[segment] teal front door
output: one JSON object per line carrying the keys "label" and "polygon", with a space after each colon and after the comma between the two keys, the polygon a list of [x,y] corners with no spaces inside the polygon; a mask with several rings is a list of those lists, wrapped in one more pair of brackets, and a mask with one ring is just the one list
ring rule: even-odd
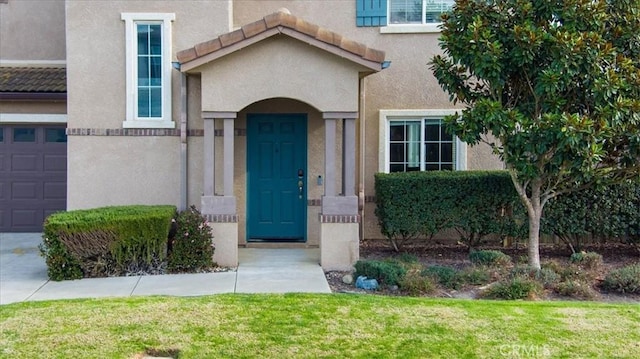
{"label": "teal front door", "polygon": [[306,241],[307,177],[307,116],[303,114],[248,114],[247,119],[247,182],[248,186],[247,211],[247,241]]}

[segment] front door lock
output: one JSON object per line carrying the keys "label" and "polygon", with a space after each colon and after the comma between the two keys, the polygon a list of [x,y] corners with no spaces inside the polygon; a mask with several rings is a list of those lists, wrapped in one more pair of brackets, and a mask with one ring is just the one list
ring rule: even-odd
{"label": "front door lock", "polygon": [[304,175],[304,171],[303,169],[299,169],[298,172],[298,179],[299,177],[298,185],[299,195],[299,199],[302,199],[303,197],[303,192],[304,184],[303,179]]}

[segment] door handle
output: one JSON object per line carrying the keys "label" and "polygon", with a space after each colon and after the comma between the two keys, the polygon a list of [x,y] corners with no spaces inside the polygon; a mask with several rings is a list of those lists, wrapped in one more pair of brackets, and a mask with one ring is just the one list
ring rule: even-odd
{"label": "door handle", "polygon": [[303,197],[303,193],[304,183],[303,179],[304,175],[304,170],[302,169],[298,169],[298,185],[299,195],[299,199],[302,199]]}

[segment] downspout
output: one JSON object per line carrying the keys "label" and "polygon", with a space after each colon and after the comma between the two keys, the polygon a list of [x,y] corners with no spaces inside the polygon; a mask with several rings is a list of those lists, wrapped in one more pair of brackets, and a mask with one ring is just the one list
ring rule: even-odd
{"label": "downspout", "polygon": [[359,78],[359,90],[360,96],[359,111],[360,131],[359,168],[358,200],[358,204],[360,215],[360,241],[364,240],[365,220],[365,190],[364,186],[365,168],[365,114],[365,84],[364,77]]}
{"label": "downspout", "polygon": [[187,153],[188,153],[187,130],[187,73],[180,73],[181,78],[180,85],[180,210],[186,210],[188,206],[188,168],[187,164],[188,160]]}

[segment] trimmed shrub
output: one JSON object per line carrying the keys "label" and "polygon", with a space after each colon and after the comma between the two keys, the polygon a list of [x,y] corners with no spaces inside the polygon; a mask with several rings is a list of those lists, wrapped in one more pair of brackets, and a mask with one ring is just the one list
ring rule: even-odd
{"label": "trimmed shrub", "polygon": [[606,290],[622,293],[633,293],[640,294],[640,264],[632,264],[609,272],[602,283],[602,287]]}
{"label": "trimmed shrub", "polygon": [[459,271],[459,276],[463,282],[472,285],[483,285],[489,283],[491,280],[491,274],[484,268],[477,268],[469,267],[460,272]]}
{"label": "trimmed shrub", "polygon": [[514,213],[525,213],[507,171],[429,171],[385,174],[379,173],[375,175],[376,205],[376,215],[382,232],[389,240],[395,250],[399,251],[403,243],[410,239],[417,238],[431,239],[435,234],[445,229],[455,229],[460,233],[462,241],[473,247],[477,245],[490,234],[495,234],[499,237],[507,236],[519,236],[527,225],[521,220],[516,221]]}
{"label": "trimmed shrub", "polygon": [[214,253],[211,230],[206,220],[193,205],[190,208],[179,213],[175,219],[176,227],[176,233],[174,238],[170,239],[169,244],[170,249],[167,260],[168,268],[169,272],[193,272],[208,269],[214,266],[212,257]]}
{"label": "trimmed shrub", "polygon": [[470,261],[474,264],[478,265],[495,266],[505,266],[511,264],[511,258],[507,255],[502,252],[494,250],[481,250],[470,252],[469,257]]}
{"label": "trimmed shrub", "polygon": [[413,270],[408,272],[400,279],[399,283],[399,287],[408,292],[410,295],[415,296],[432,293],[435,289],[435,285],[431,276],[425,276],[421,275],[420,271]]}
{"label": "trimmed shrub", "polygon": [[461,287],[464,282],[464,279],[459,273],[456,269],[449,267],[437,265],[427,267],[420,273],[424,276],[430,276],[434,278],[438,283],[444,287],[451,289],[457,289]]}
{"label": "trimmed shrub", "polygon": [[361,260],[355,263],[355,277],[364,276],[371,279],[375,279],[382,284],[387,285],[400,285],[400,282],[407,272],[406,268],[399,263],[394,261],[363,260]]}
{"label": "trimmed shrub", "polygon": [[597,297],[597,294],[591,286],[587,283],[583,281],[578,280],[576,281],[571,280],[559,283],[556,287],[555,290],[559,295],[579,299],[592,299]]}
{"label": "trimmed shrub", "polygon": [[49,276],[51,280],[76,279],[85,276],[105,276],[112,273],[120,274],[133,265],[137,268],[154,265],[166,257],[167,239],[172,218],[176,210],[174,206],[119,206],[56,213],[45,219],[43,239],[40,249],[47,264]]}
{"label": "trimmed shrub", "polygon": [[573,253],[570,258],[570,262],[577,264],[587,269],[592,270],[598,269],[602,266],[603,262],[603,258],[600,254],[593,252],[579,252],[577,253]]}
{"label": "trimmed shrub", "polygon": [[484,297],[494,299],[516,300],[521,299],[532,298],[542,291],[541,285],[533,280],[518,277],[496,283],[488,288],[483,294]]}
{"label": "trimmed shrub", "polygon": [[551,288],[555,287],[561,277],[553,270],[549,268],[541,268],[539,271],[536,267],[522,266],[516,266],[511,270],[510,275],[511,278],[525,278],[536,281],[542,284],[546,288]]}
{"label": "trimmed shrub", "polygon": [[607,186],[596,187],[574,192],[557,197],[547,204],[541,222],[541,232],[557,235],[574,253],[581,251],[584,243],[592,237],[598,238],[602,241],[612,238],[620,238],[624,241],[631,243],[640,243],[640,222],[636,219],[640,218],[640,181],[632,180],[623,183]]}

